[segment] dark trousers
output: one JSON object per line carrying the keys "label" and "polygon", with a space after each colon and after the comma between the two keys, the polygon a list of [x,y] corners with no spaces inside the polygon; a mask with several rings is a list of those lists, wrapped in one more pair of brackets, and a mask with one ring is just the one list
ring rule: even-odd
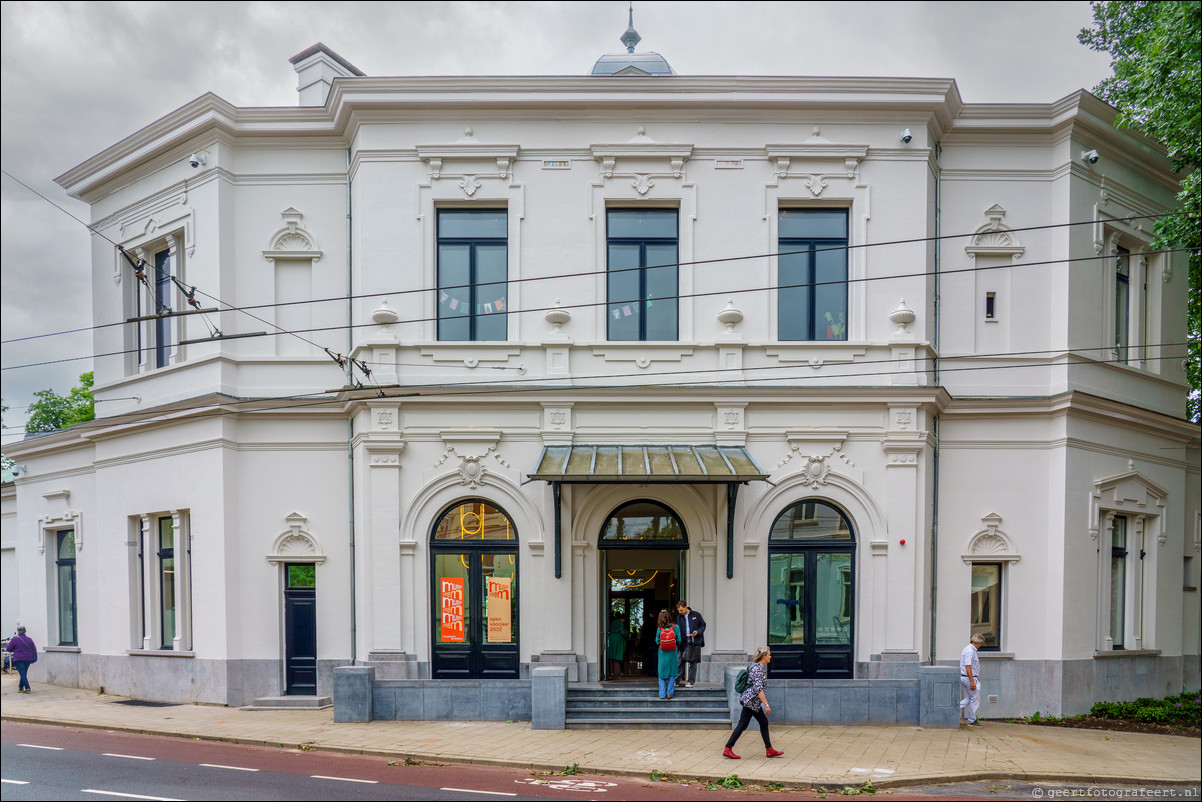
{"label": "dark trousers", "polygon": [[727,748],[732,748],[749,725],[753,716],[758,721],[762,738],[766,749],[771,749],[768,718],[762,709],[753,710],[748,707],[744,706],[739,721],[726,745]]}
{"label": "dark trousers", "polygon": [[27,677],[27,672],[31,662],[27,660],[15,660],[13,663],[17,670],[19,675],[19,680],[18,689],[30,689]]}

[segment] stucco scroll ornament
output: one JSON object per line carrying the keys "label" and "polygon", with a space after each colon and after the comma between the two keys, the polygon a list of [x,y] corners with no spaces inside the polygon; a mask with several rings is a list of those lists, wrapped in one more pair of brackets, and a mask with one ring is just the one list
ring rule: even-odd
{"label": "stucco scroll ornament", "polygon": [[482,183],[476,175],[464,175],[458,182],[459,188],[469,197],[473,196],[478,189],[482,186]]}
{"label": "stucco scroll ornament", "polygon": [[805,467],[802,472],[802,484],[806,486],[818,487],[825,484],[830,470],[826,456],[810,456]]}
{"label": "stucco scroll ornament", "polygon": [[468,456],[463,458],[459,469],[460,483],[466,485],[472,489],[476,489],[481,483],[487,470],[485,465],[482,462],[482,456]]}

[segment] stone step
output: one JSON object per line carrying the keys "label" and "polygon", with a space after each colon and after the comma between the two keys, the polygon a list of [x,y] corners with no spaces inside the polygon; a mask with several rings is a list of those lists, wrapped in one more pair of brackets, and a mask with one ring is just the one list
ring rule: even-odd
{"label": "stone step", "polygon": [[247,711],[262,710],[295,709],[325,709],[333,706],[332,698],[328,696],[310,696],[290,695],[286,696],[263,697],[257,698],[249,705],[239,708]]}
{"label": "stone step", "polygon": [[691,710],[695,709],[728,710],[725,700],[719,699],[682,699],[678,696],[670,700],[652,699],[645,700],[635,699],[611,700],[577,700],[569,698],[567,702],[566,709],[570,711],[574,710],[591,709],[601,710],[618,708],[663,711],[674,709],[680,709]]}
{"label": "stone step", "polygon": [[682,720],[662,718],[644,718],[616,719],[603,717],[573,718],[569,717],[565,722],[566,729],[661,729],[668,730],[691,729],[724,730],[729,731],[732,727],[728,716],[722,718]]}
{"label": "stone step", "polygon": [[567,718],[574,720],[582,718],[650,718],[680,720],[702,718],[723,718],[729,721],[730,715],[728,709],[711,707],[693,708],[678,708],[666,710],[642,707],[606,707],[602,708],[584,708],[565,711]]}

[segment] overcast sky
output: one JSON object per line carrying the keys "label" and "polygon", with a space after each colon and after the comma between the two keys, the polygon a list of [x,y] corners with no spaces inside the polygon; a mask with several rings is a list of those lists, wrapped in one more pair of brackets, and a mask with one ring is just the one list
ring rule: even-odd
{"label": "overcast sky", "polygon": [[[5,171],[84,220],[88,209],[65,196],[51,179],[207,91],[239,106],[296,106],[296,77],[287,59],[320,40],[369,75],[585,75],[599,55],[620,51],[627,18],[626,0],[578,2],[287,2],[75,2],[6,2],[0,11],[0,155]],[[907,76],[955,78],[965,102],[1047,102],[1095,85],[1109,74],[1109,60],[1077,43],[1076,33],[1093,19],[1088,2],[883,2],[635,2],[635,26],[643,38],[638,50],[662,53],[678,74]],[[92,364],[87,359],[21,369],[24,364],[86,356],[92,346],[87,332],[15,342],[9,340],[113,321],[117,310],[93,322],[90,309],[89,234],[85,228],[7,176],[0,177],[2,238],[0,334],[2,349],[5,443],[19,436],[24,410],[39,388],[65,393]]]}

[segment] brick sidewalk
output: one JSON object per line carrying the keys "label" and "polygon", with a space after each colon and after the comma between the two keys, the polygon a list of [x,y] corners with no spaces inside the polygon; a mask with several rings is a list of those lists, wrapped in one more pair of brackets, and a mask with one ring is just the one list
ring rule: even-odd
{"label": "brick sidewalk", "polygon": [[126,698],[58,686],[36,685],[30,695],[17,695],[15,674],[0,680],[1,717],[6,721],[53,724],[292,748],[305,744],[321,750],[401,758],[560,770],[574,762],[586,773],[644,776],[655,770],[687,778],[717,779],[734,774],[747,781],[834,788],[871,781],[876,787],[996,778],[1160,785],[1202,782],[1202,740],[1185,737],[990,723],[978,729],[943,730],[901,726],[782,726],[772,728],[774,746],[786,752],[783,758],[767,760],[757,731],[745,732],[736,750],[745,758],[736,762],[720,757],[726,733],[710,730],[532,730],[528,722],[384,722],[335,724],[332,710],[247,711],[203,704],[150,707],[117,704]]}

